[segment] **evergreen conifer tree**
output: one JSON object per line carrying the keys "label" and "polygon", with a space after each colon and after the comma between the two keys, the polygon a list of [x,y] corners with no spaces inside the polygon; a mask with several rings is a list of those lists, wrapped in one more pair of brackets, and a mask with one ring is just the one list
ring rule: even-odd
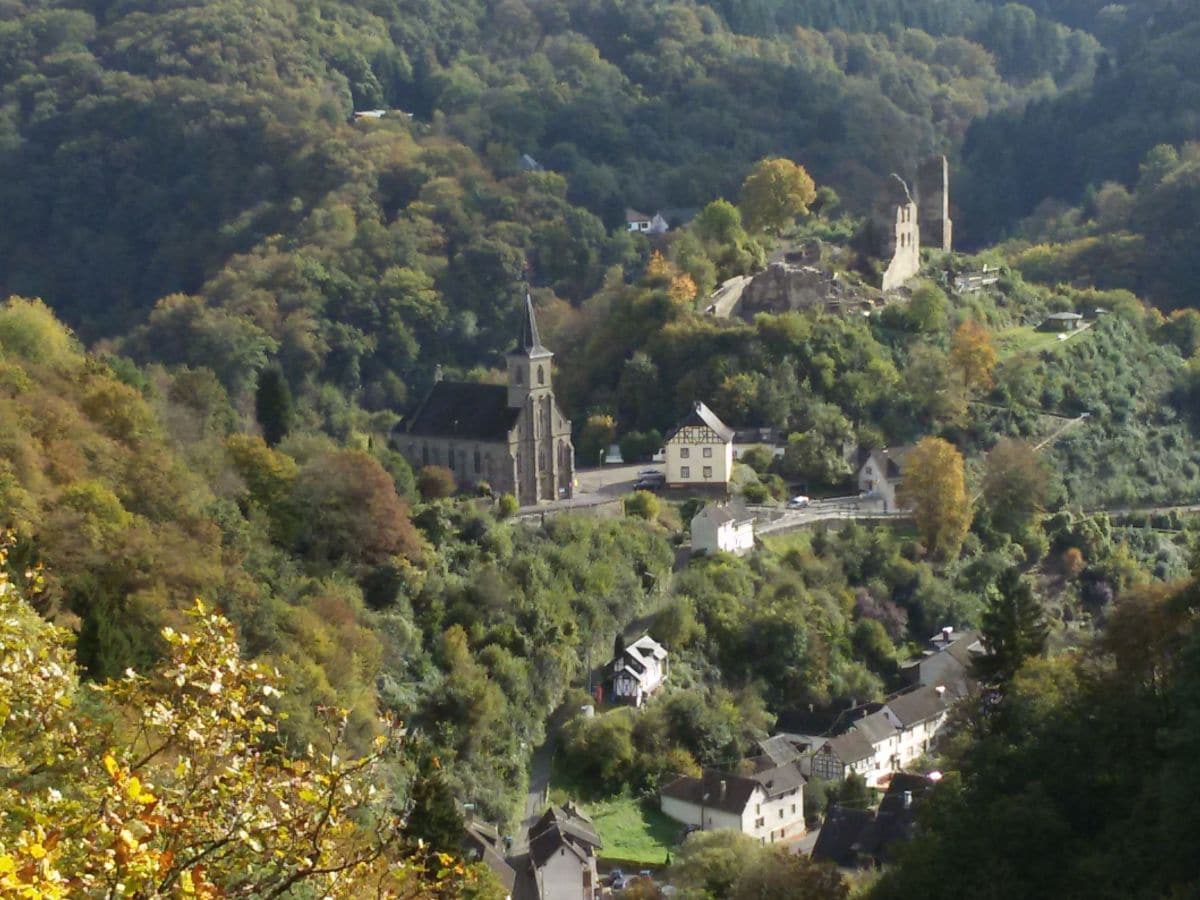
{"label": "evergreen conifer tree", "polygon": [[977,677],[988,684],[1004,684],[1011,680],[1026,659],[1041,654],[1045,648],[1048,630],[1041,605],[1033,593],[1030,583],[1014,568],[1003,573],[998,579],[983,618],[981,639],[988,653],[975,660],[973,668]]}
{"label": "evergreen conifer tree", "polygon": [[269,446],[274,447],[285,437],[291,428],[294,414],[294,406],[292,396],[285,377],[278,367],[272,366],[262,370],[259,375],[255,399],[256,417],[262,430],[264,439]]}

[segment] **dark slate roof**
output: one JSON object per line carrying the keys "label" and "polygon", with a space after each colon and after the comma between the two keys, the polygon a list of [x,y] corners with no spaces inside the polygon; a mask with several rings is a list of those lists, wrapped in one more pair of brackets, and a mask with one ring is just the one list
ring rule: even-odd
{"label": "dark slate roof", "polygon": [[[868,854],[881,863],[891,862],[895,845],[911,839],[915,830],[917,810],[925,795],[932,788],[933,782],[926,777],[909,773],[896,773],[892,778],[887,791],[873,820],[860,833],[858,841],[858,851]],[[908,794],[909,805],[905,807],[905,794]]]}
{"label": "dark slate roof", "polygon": [[510,355],[523,355],[531,357],[552,356],[551,352],[541,344],[533,303],[530,295],[526,293],[525,302],[521,320],[521,331],[516,346],[510,351]]}
{"label": "dark slate roof", "polygon": [[758,770],[749,777],[761,785],[769,798],[773,798],[785,795],[798,788],[802,787],[806,780],[800,771],[799,765],[795,761],[781,765],[776,765],[768,757],[764,756],[751,760]]}
{"label": "dark slate roof", "polygon": [[880,710],[871,713],[855,722],[851,729],[860,734],[873,745],[877,745],[895,734],[896,729],[884,711]]}
{"label": "dark slate roof", "polygon": [[565,849],[583,861],[597,848],[601,847],[602,843],[590,819],[571,804],[562,807],[552,806],[529,830],[529,857],[534,866],[541,868],[558,850]]}
{"label": "dark slate roof", "polygon": [[480,822],[471,821],[466,824],[466,830],[461,846],[468,858],[480,860],[490,868],[511,896],[516,878],[516,873],[513,867],[508,864],[500,850],[500,839],[497,831],[492,827]]}
{"label": "dark slate roof", "polygon": [[888,700],[887,706],[905,728],[933,718],[945,711],[949,705],[949,700],[938,693],[936,685],[923,685],[912,690],[906,691]]}
{"label": "dark slate roof", "polygon": [[775,765],[782,765],[793,762],[799,759],[801,755],[790,736],[785,734],[778,734],[771,737],[758,741],[758,747],[764,755],[771,759]]}
{"label": "dark slate roof", "polygon": [[857,848],[860,836],[865,828],[871,823],[872,815],[869,811],[836,806],[830,808],[821,827],[812,852],[812,858],[821,861],[830,861],[842,866],[854,866],[857,862]]}
{"label": "dark slate roof", "polygon": [[670,441],[681,428],[692,426],[706,426],[716,432],[723,441],[732,442],[734,435],[734,431],[726,425],[702,402],[696,402],[691,412],[681,420],[677,426],[665,437],[664,443]]}
{"label": "dark slate roof", "polygon": [[845,764],[851,764],[871,757],[874,752],[873,744],[862,732],[853,729],[845,733],[831,739],[827,742],[834,754]]}
{"label": "dark slate roof", "polygon": [[503,385],[441,381],[435,384],[423,403],[409,421],[406,431],[412,435],[498,442],[505,442],[520,413],[519,409],[509,407],[507,387]]}
{"label": "dark slate roof", "polygon": [[751,778],[705,770],[701,779],[691,776],[679,776],[660,789],[661,794],[693,805],[710,807],[737,815],[741,815],[754,792],[760,788],[759,782]]}

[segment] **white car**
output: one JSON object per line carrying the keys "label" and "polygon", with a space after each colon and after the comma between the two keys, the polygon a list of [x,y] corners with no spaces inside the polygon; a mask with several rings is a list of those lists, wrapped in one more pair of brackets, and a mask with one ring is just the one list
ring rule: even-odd
{"label": "white car", "polygon": [[802,495],[797,495],[789,500],[785,506],[789,509],[800,509],[808,506],[811,502],[809,497]]}

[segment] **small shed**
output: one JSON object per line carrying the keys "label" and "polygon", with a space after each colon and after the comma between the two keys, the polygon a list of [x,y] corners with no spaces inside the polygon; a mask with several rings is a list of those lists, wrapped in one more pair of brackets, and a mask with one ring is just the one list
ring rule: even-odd
{"label": "small shed", "polygon": [[1082,326],[1084,316],[1073,312],[1058,312],[1048,315],[1039,328],[1044,331],[1067,332],[1077,330]]}

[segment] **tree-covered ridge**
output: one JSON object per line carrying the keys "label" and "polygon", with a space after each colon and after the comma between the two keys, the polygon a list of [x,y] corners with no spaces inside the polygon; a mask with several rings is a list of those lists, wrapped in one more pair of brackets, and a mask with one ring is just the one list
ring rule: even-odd
{"label": "tree-covered ridge", "polygon": [[[972,117],[1042,88],[1016,88],[998,76],[988,51],[961,38],[805,31],[758,38],[740,37],[703,4],[657,2],[644,8],[615,3],[394,5],[264,3],[90,6],[11,3],[0,18],[0,197],[7,212],[0,238],[0,284],[6,291],[44,297],[90,337],[123,333],[143,320],[151,303],[174,292],[199,293],[224,309],[232,287],[221,271],[244,252],[296,270],[300,284],[236,284],[235,304],[255,306],[255,325],[280,342],[278,318],[322,351],[353,360],[364,355],[362,323],[338,321],[303,295],[360,292],[398,268],[414,270],[403,291],[432,290],[457,322],[424,307],[404,315],[400,345],[372,348],[403,381],[413,353],[463,332],[470,351],[499,349],[488,319],[506,313],[504,287],[528,257],[535,281],[574,301],[594,289],[603,266],[629,261],[623,249],[610,247],[593,214],[608,228],[621,225],[624,206],[695,206],[735,189],[750,163],[771,151],[801,157],[819,178],[860,201],[870,197],[875,182],[937,147],[955,146]],[[406,110],[424,124],[348,125],[350,111],[380,106]],[[523,151],[567,177],[542,186],[511,180]],[[275,351],[262,335],[240,335],[251,353]],[[283,308],[263,307],[265,289]]]}
{"label": "tree-covered ridge", "polygon": [[1080,652],[1025,664],[993,708],[965,710],[963,736],[951,763],[960,772],[939,786],[922,816],[923,831],[869,895],[876,898],[961,896],[963,890],[978,896],[1144,898],[1189,894],[1200,876],[1191,844],[1197,825],[1197,781],[1193,759],[1197,744],[1197,677],[1196,584],[1193,580],[1132,590],[1115,607],[1105,634]]}

